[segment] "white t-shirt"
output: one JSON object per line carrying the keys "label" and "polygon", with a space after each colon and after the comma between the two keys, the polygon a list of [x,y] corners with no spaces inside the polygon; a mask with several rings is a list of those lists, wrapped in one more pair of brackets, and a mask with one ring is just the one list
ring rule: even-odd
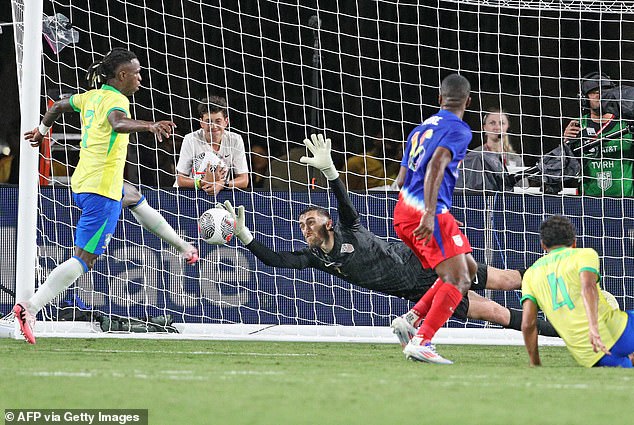
{"label": "white t-shirt", "polygon": [[[182,145],[176,169],[178,173],[186,175],[193,178],[195,174],[194,166],[204,159],[206,153],[211,152],[218,156],[226,165],[228,169],[226,180],[230,182],[236,175],[248,173],[248,168],[244,144],[242,137],[225,129],[218,153],[214,151],[211,145],[205,140],[203,129],[185,135]],[[178,186],[176,181],[174,187]]]}

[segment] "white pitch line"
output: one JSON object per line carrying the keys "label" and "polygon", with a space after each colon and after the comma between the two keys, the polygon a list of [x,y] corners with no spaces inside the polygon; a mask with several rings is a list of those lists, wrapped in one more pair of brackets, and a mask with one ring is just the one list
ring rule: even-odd
{"label": "white pitch line", "polygon": [[120,353],[129,354],[159,354],[182,355],[215,355],[238,356],[251,356],[274,357],[308,357],[317,356],[317,354],[309,353],[268,353],[246,352],[223,352],[201,351],[176,351],[154,350],[124,350],[102,349],[50,349],[49,351],[55,352],[74,353],[82,352],[93,353],[118,354]]}
{"label": "white pitch line", "polygon": [[286,372],[265,370],[266,371],[248,370],[229,370],[218,373],[205,374],[203,375],[198,374],[194,375],[194,371],[188,370],[184,370],[160,371],[154,374],[150,374],[137,370],[128,372],[114,371],[93,370],[86,372],[48,371],[22,371],[17,374],[24,376],[63,378],[87,378],[106,377],[147,380],[163,380],[165,379],[179,381],[208,381],[220,378],[225,379],[233,377],[248,376],[274,376],[284,375]]}
{"label": "white pitch line", "polygon": [[92,372],[77,372],[55,371],[36,371],[32,372],[19,372],[19,374],[25,376],[48,377],[75,377],[90,378],[95,376]]}
{"label": "white pitch line", "polygon": [[[627,391],[631,390],[631,385],[619,382],[612,379],[607,382],[581,382],[555,383],[533,382],[508,382],[502,385],[505,387],[522,388],[556,389],[569,390],[578,390],[599,389],[603,388],[611,390],[620,390]],[[441,386],[459,386],[468,387],[472,386],[479,387],[500,387],[501,384],[497,382],[491,382],[492,377],[485,375],[476,375],[472,378],[481,379],[483,380],[476,383],[472,382],[464,382],[464,376],[448,375],[443,381],[434,383],[434,385]],[[624,382],[630,379],[625,377]]]}
{"label": "white pitch line", "polygon": [[286,373],[279,371],[265,371],[245,370],[231,370],[223,372],[223,374],[228,375],[283,375]]}
{"label": "white pitch line", "polygon": [[[258,376],[279,376],[286,375],[285,371],[262,370],[228,370],[215,373],[205,372],[201,373],[190,370],[178,370],[160,371],[150,374],[140,370],[134,370],[126,372],[118,371],[92,370],[80,372],[56,371],[22,371],[17,373],[22,376],[46,377],[55,378],[85,378],[108,377],[120,379],[158,380],[187,381],[212,381],[218,379],[237,379],[241,377]],[[599,390],[604,389],[612,391],[628,391],[632,388],[630,384],[616,382],[612,379],[608,382],[547,383],[541,382],[507,382],[503,384],[486,381],[486,375],[476,375],[483,381],[473,382],[464,382],[464,376],[449,375],[441,381],[434,382],[433,386],[442,387],[464,387],[468,388],[495,387],[550,389],[573,391],[586,391],[590,389]],[[356,374],[340,373],[335,377],[331,377],[331,382],[349,381]],[[389,384],[389,381],[381,379],[379,384]],[[630,381],[629,377],[624,376],[622,381]]]}

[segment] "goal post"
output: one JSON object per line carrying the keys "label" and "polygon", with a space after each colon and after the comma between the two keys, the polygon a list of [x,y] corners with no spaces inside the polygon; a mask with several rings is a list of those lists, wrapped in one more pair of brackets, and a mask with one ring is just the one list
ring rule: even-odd
{"label": "goal post", "polygon": [[[15,285],[16,299],[27,299],[34,293],[35,285],[37,254],[36,234],[37,228],[38,181],[39,177],[36,171],[38,167],[38,156],[37,151],[25,143],[20,143],[20,192],[18,200],[18,211],[16,251],[16,258],[20,260],[20,267],[15,267],[15,282],[21,282]],[[15,33],[19,32],[19,27],[23,26],[23,33],[31,36],[16,38],[16,58],[21,59],[19,70],[21,84],[19,84],[21,122],[20,126],[22,134],[33,129],[40,122],[41,77],[41,62],[42,49],[41,36],[43,4],[42,0],[26,1],[22,6],[14,4],[14,19],[21,15],[23,22],[15,21]]]}
{"label": "goal post", "polygon": [[[326,206],[337,220],[335,199],[318,173],[298,161],[307,152],[301,140],[313,131],[327,131],[333,143],[333,157],[365,226],[382,238],[397,240],[390,221],[398,193],[393,185],[408,132],[437,109],[438,84],[447,73],[460,72],[471,81],[473,104],[464,117],[474,131],[473,150],[482,143],[482,113],[491,106],[504,109],[510,121],[509,140],[528,168],[559,144],[566,122],[581,115],[578,95],[580,78],[589,71],[602,71],[627,84],[634,50],[625,35],[634,30],[629,7],[624,2],[482,1],[422,1],[417,3],[361,0],[353,2],[214,2],[191,0],[176,3],[145,0],[93,3],[83,9],[67,0],[50,0],[39,10],[28,1],[12,0],[14,8],[36,16],[30,26],[16,14],[16,33],[24,21],[24,37],[17,37],[17,51],[28,53],[42,71],[26,76],[26,58],[19,59],[21,93],[43,83],[30,103],[22,94],[21,108],[31,108],[31,115],[23,114],[23,128],[30,129],[38,123],[47,101],[87,89],[84,79],[85,68],[115,46],[134,50],[142,66],[143,88],[130,100],[133,118],[177,122],[175,138],[159,144],[148,134],[131,135],[125,175],[180,234],[200,248],[201,260],[194,268],[184,264],[176,251],[143,229],[125,209],[108,251],[97,260],[96,267],[41,312],[37,335],[68,336],[105,335],[95,321],[61,320],[63,309],[86,305],[89,312],[119,318],[171,317],[179,334],[131,333],[134,337],[244,338],[397,342],[388,327],[391,319],[409,309],[406,301],[374,292],[313,269],[298,271],[265,266],[237,241],[218,247],[205,244],[199,237],[196,220],[205,210],[226,199],[247,209],[246,223],[258,240],[275,250],[299,250],[306,246],[297,222],[299,212],[308,205]],[[517,193],[455,192],[454,215],[464,223],[477,260],[499,268],[527,268],[542,254],[537,231],[542,218],[555,213],[567,214],[579,228],[579,245],[595,248],[602,258],[603,284],[625,309],[634,307],[631,199],[542,193],[540,184]],[[24,144],[29,162],[21,162],[19,197],[34,204],[7,209],[18,222],[16,270],[30,269],[5,286],[15,285],[19,298],[43,283],[52,269],[72,255],[74,230],[79,210],[74,206],[68,182],[78,158],[79,117],[66,113],[53,126],[51,185],[37,186],[35,150]],[[221,191],[217,196],[172,186],[183,136],[200,128],[196,107],[200,99],[217,94],[227,99],[231,131],[243,136],[253,189]],[[501,343],[521,344],[521,334],[487,322],[451,320],[440,332],[438,342]],[[56,26],[59,37],[72,28],[79,33],[78,41],[53,50],[50,41],[34,57],[35,43],[41,39],[41,13],[49,17],[62,15],[70,21]],[[486,295],[508,308],[520,309],[518,292],[487,291]],[[15,188],[0,188],[3,197],[16,196]]]}

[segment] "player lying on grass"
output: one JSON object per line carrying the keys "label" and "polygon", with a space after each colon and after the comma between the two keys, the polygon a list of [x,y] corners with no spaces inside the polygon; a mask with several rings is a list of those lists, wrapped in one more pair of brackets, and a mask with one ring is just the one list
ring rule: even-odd
{"label": "player lying on grass", "polygon": [[140,64],[134,52],[117,48],[108,53],[104,58],[92,64],[86,77],[96,89],[57,101],[46,113],[39,127],[26,133],[24,138],[37,148],[55,120],[63,113],[75,111],[81,113],[82,137],[80,144],[80,159],[71,181],[74,202],[82,209],[75,233],[75,255],[55,268],[33,296],[28,300],[19,300],[13,309],[16,319],[25,338],[29,343],[34,344],[33,326],[37,312],[80,277],[92,268],[99,255],[104,252],[116,227],[122,206],[130,207],[130,211],[141,225],[179,250],[190,265],[198,261],[198,253],[195,247],[181,239],[160,214],[147,203],[142,195],[131,185],[123,182],[123,174],[130,132],[151,132],[159,141],[170,136],[175,124],[170,121],[150,122],[130,119],[129,97],[141,87]]}
{"label": "player lying on grass", "polygon": [[[432,270],[423,268],[419,260],[403,242],[389,242],[377,236],[361,225],[360,218],[351,201],[330,156],[330,140],[312,134],[312,141],[304,140],[314,157],[302,157],[302,161],[321,170],[329,181],[338,201],[339,222],[335,225],[326,209],[314,206],[305,209],[299,216],[300,229],[309,247],[297,252],[275,252],[257,241],[245,225],[244,207],[240,206],[235,210],[228,200],[224,206],[236,219],[236,237],[261,261],[268,266],[298,269],[314,267],[361,287],[417,302],[439,277]],[[490,321],[512,329],[521,330],[521,312],[508,309],[469,290],[469,294],[456,309],[454,316],[462,320],[467,318]],[[471,289],[487,289],[510,290],[519,289],[521,282],[520,272],[512,270],[501,270],[478,263],[478,272]],[[397,317],[391,325],[401,344],[405,346],[416,331],[403,317]],[[553,329],[547,322],[539,321],[542,335],[557,336]]]}
{"label": "player lying on grass", "polygon": [[553,216],[543,222],[540,228],[541,243],[547,254],[536,262],[527,270],[522,283],[522,302],[523,310],[522,331],[531,366],[541,366],[541,360],[539,355],[536,320],[538,308],[542,310],[566,344],[567,348],[578,363],[585,367],[606,366],[631,368],[634,349],[634,310],[625,312],[611,307],[599,287],[600,271],[600,262],[597,252],[590,248],[576,248],[576,230],[567,218],[560,216]]}

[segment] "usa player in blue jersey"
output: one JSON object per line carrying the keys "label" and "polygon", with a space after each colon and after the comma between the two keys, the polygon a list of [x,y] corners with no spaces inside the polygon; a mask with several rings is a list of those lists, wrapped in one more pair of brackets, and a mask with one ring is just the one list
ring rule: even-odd
{"label": "usa player in blue jersey", "polygon": [[461,119],[470,103],[470,85],[467,79],[457,74],[451,74],[442,81],[439,94],[440,111],[423,122],[410,133],[402,164],[408,169],[394,212],[394,227],[397,234],[415,253],[424,267],[434,269],[439,277],[432,287],[404,317],[413,326],[419,328],[417,333],[404,348],[404,354],[410,359],[440,364],[453,363],[439,355],[431,341],[437,331],[452,315],[466,293],[477,270],[477,265],[471,254],[471,248],[466,236],[462,233],[450,211],[453,192],[459,172],[458,167],[472,138],[471,128]]}

